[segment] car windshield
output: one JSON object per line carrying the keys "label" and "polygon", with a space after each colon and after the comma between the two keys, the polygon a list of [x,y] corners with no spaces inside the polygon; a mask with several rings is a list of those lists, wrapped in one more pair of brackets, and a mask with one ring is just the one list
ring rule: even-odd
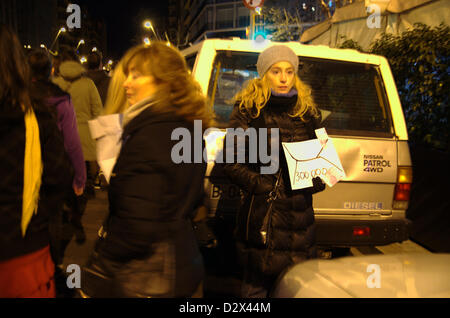
{"label": "car windshield", "polygon": [[[314,101],[322,113],[323,125],[330,134],[361,136],[393,137],[392,123],[386,94],[382,79],[376,66],[366,64],[304,57],[300,56],[299,77],[311,87]],[[245,86],[246,82],[258,76],[256,69],[257,53],[230,51],[217,51],[208,89],[208,97],[217,116],[217,120],[223,127],[227,126],[233,107],[233,98],[237,92]]]}

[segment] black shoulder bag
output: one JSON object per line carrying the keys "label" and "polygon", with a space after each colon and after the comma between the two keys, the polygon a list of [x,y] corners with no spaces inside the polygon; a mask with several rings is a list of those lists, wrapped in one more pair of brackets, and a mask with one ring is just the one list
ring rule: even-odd
{"label": "black shoulder bag", "polygon": [[282,170],[281,166],[280,168],[277,177],[275,185],[272,191],[269,193],[267,201],[269,204],[269,206],[265,216],[263,220],[263,223],[260,229],[261,239],[262,237],[262,241],[267,247],[270,236],[271,230],[271,221],[272,217],[273,205],[274,201],[277,199],[278,195],[278,190],[280,182]]}

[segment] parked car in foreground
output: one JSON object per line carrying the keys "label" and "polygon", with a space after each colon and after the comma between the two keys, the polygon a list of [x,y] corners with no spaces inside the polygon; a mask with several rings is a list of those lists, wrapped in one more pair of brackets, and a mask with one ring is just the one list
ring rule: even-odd
{"label": "parked car in foreground", "polygon": [[279,277],[279,281],[272,294],[273,297],[286,298],[446,298],[450,297],[450,254],[413,253],[409,254],[385,255],[377,255],[350,257],[344,257],[331,260],[317,259],[294,265]]}

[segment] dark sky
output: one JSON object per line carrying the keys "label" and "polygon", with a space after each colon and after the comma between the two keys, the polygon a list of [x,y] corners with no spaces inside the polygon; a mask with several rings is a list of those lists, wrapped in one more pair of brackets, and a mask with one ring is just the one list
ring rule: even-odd
{"label": "dark sky", "polygon": [[123,1],[99,0],[79,0],[75,2],[82,6],[86,5],[91,16],[104,18],[107,25],[107,30],[108,56],[118,59],[125,53],[125,51],[133,45],[132,40],[138,33],[142,27],[142,21],[147,18],[152,20],[154,26],[158,32],[158,26],[154,21],[163,16],[167,15],[167,0],[127,0]]}

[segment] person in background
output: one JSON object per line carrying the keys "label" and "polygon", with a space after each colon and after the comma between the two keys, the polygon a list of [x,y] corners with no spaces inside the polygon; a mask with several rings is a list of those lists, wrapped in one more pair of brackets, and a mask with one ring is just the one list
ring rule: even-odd
{"label": "person in background", "polygon": [[[51,73],[51,78],[55,78],[59,76],[59,67],[61,63],[61,56],[59,55],[55,55],[49,52],[51,55],[52,68]],[[64,46],[61,47],[64,48]]]}
{"label": "person in background", "polygon": [[21,45],[16,35],[6,26],[0,24],[0,143],[0,156],[2,160],[0,168],[0,297],[43,297],[48,298],[55,297],[54,268],[49,245],[49,219],[53,213],[61,211],[64,189],[71,185],[69,163],[65,154],[63,139],[57,125],[55,117],[45,105],[31,100],[30,93],[31,76],[29,67]]}
{"label": "person in background", "polygon": [[110,80],[111,79],[106,73],[103,69],[102,61],[102,57],[101,53],[97,52],[90,52],[87,58],[87,64],[88,70],[86,76],[92,80],[96,86],[100,95],[103,105],[105,105],[108,88]]}
{"label": "person in background", "polygon": [[86,181],[86,170],[84,164],[84,158],[81,145],[74,108],[69,94],[63,91],[56,85],[51,82],[50,77],[52,69],[52,64],[48,53],[42,49],[38,49],[31,51],[28,55],[28,62],[31,68],[32,78],[32,84],[31,88],[32,96],[45,102],[50,107],[55,109],[58,116],[58,126],[63,135],[64,141],[64,146],[74,169],[74,176],[72,186],[73,192],[77,195],[83,194],[84,188]]}
{"label": "person in background", "polygon": [[[73,177],[72,186],[66,190],[66,198],[65,202],[69,209],[68,214],[76,209],[77,197],[82,195],[84,190],[86,179],[86,168],[77,126],[76,118],[73,106],[69,94],[63,91],[56,85],[50,81],[50,77],[52,69],[52,64],[49,56],[46,50],[42,49],[35,49],[28,53],[28,62],[31,69],[32,77],[31,94],[33,98],[45,103],[51,109],[57,113],[57,125],[63,136],[65,150],[71,163],[73,170]],[[50,244],[53,260],[56,266],[56,272],[55,277],[57,284],[57,291],[66,284],[64,275],[61,269],[65,250],[70,241],[71,237],[65,225],[69,223],[73,215],[66,215],[66,209],[63,209],[62,213],[55,213],[50,225],[51,235],[51,244]]]}
{"label": "person in background", "polygon": [[123,115],[122,146],[110,180],[109,193],[109,216],[105,223],[103,236],[98,240],[95,250],[83,272],[82,294],[91,297],[184,297],[201,296],[204,271],[203,262],[193,230],[192,219],[198,206],[203,203],[203,186],[206,163],[174,163],[171,157],[172,149],[176,143],[171,137],[174,130],[181,127],[193,133],[195,119],[202,120],[203,128],[208,127],[211,120],[204,97],[198,84],[191,75],[183,57],[178,50],[161,42],[155,42],[148,46],[133,48],[123,65],[123,71],[126,77],[124,84],[128,105]]}
{"label": "person in background", "polygon": [[[225,163],[224,170],[229,178],[245,192],[245,199],[238,213],[236,229],[237,248],[240,261],[244,267],[244,276],[242,288],[242,297],[268,297],[278,275],[291,264],[315,257],[315,224],[312,203],[312,194],[324,190],[325,184],[318,178],[313,179],[314,187],[295,191],[291,189],[287,165],[280,142],[297,142],[315,138],[315,129],[319,128],[320,114],[311,97],[311,90],[300,79],[297,74],[299,64],[297,55],[286,45],[275,45],[264,50],[258,57],[257,64],[258,78],[251,80],[245,88],[235,96],[236,102],[230,120],[230,126],[236,128],[279,128],[279,170],[273,174],[260,174],[260,168],[264,165],[260,162],[255,164],[245,163]],[[268,139],[270,145],[270,129]],[[245,153],[248,154],[248,144]],[[224,151],[237,151],[228,149]]]}
{"label": "person in background", "polygon": [[61,62],[58,72],[59,76],[52,79],[53,83],[57,84],[63,91],[69,93],[75,110],[77,125],[86,166],[87,179],[84,193],[77,201],[76,208],[73,212],[74,218],[72,219],[78,243],[85,242],[85,233],[81,221],[86,205],[87,199],[95,196],[94,184],[98,171],[98,167],[96,161],[96,147],[95,142],[91,137],[88,125],[88,120],[94,119],[101,113],[102,107],[102,103],[97,89],[93,81],[85,76],[86,71],[82,65],[77,61],[76,56],[71,50],[60,51]]}
{"label": "person in background", "polygon": [[[101,115],[104,116],[117,114],[121,117],[128,106],[127,97],[123,85],[126,79],[126,76],[123,70],[123,66],[132,54],[134,49],[130,49],[122,58],[113,70],[111,70],[111,76],[107,92],[106,99]],[[119,132],[114,129],[104,128],[105,135],[104,138],[96,140],[97,149],[106,145],[109,147],[108,152],[113,154],[114,150],[111,148],[115,148],[119,141],[121,132]],[[103,189],[107,189],[108,185],[108,181],[106,180],[105,171],[100,170],[99,175],[99,181],[100,185]]]}

